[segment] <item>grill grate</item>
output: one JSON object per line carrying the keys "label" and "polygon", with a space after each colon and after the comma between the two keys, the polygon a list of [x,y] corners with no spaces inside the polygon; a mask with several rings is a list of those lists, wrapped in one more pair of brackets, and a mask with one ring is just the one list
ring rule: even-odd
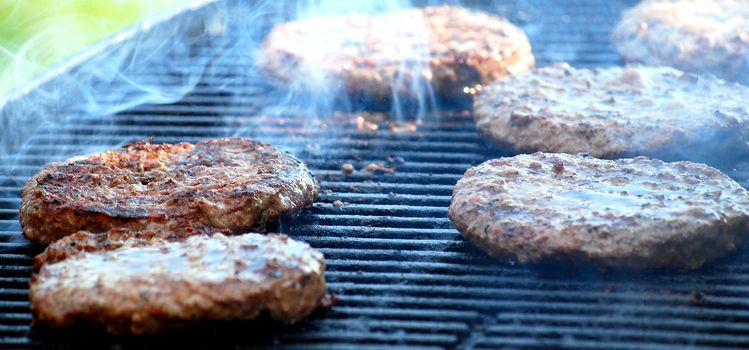
{"label": "grill grate", "polygon": [[[30,331],[27,289],[31,260],[42,249],[21,239],[17,219],[18,190],[30,175],[49,162],[150,137],[157,142],[196,141],[203,138],[240,134],[259,137],[291,149],[312,167],[324,189],[317,203],[281,230],[320,249],[327,256],[329,288],[340,300],[330,311],[317,313],[311,319],[290,327],[264,322],[234,323],[164,338],[118,339],[114,342],[136,346],[166,344],[241,345],[309,349],[419,349],[474,348],[538,349],[568,347],[578,349],[670,349],[749,348],[749,264],[743,252],[696,272],[661,271],[633,272],[599,271],[594,266],[513,266],[511,262],[496,262],[463,241],[446,216],[452,187],[467,168],[491,157],[477,137],[470,116],[459,112],[426,117],[416,132],[359,131],[348,118],[322,127],[296,116],[262,117],[255,114],[269,97],[264,88],[245,82],[231,87],[231,94],[215,89],[224,82],[206,79],[177,104],[141,106],[109,118],[82,115],[70,117],[67,124],[40,128],[16,157],[1,157],[0,163],[0,218],[0,337],[6,347],[25,347],[113,341],[105,338],[37,334]],[[530,34],[540,66],[562,58],[580,66],[602,66],[620,63],[608,43],[608,33],[622,8],[632,3],[576,1],[562,5],[518,4],[496,7]],[[396,167],[395,174],[341,173],[340,164],[352,163],[358,170],[372,162]],[[229,76],[241,68],[227,63],[236,56],[213,67]],[[738,171],[730,174],[745,185],[747,177]],[[332,205],[336,199],[347,203],[341,207]],[[388,164],[388,157],[404,160]]]}

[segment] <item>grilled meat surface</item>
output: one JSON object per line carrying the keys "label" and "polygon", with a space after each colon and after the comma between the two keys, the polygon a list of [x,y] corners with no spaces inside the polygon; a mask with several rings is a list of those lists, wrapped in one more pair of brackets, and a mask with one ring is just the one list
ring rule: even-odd
{"label": "grilled meat surface", "polygon": [[43,252],[34,258],[34,271],[38,271],[45,264],[55,263],[80,254],[113,250],[125,245],[132,246],[145,246],[157,243],[161,241],[183,241],[194,235],[211,235],[217,233],[229,236],[234,234],[234,231],[216,229],[207,225],[194,225],[186,223],[182,226],[166,230],[162,227],[151,229],[132,230],[124,227],[118,227],[102,232],[78,231],[49,244]]}
{"label": "grilled meat surface", "polygon": [[285,322],[293,322],[304,318],[323,302],[326,286],[324,278],[325,263],[323,255],[306,244],[292,240],[284,235],[251,233],[237,236],[226,236],[219,234],[192,236],[181,242],[170,242],[156,239],[144,245],[131,239],[115,250],[75,254],[60,262],[45,264],[38,273],[32,276],[30,287],[31,308],[35,324],[57,329],[88,327],[101,328],[114,335],[131,334],[155,334],[204,321],[221,320],[247,320],[255,318],[262,310],[267,310],[272,318]]}
{"label": "grilled meat surface", "polygon": [[706,165],[683,161],[670,163],[642,157],[632,159],[602,160],[583,155],[536,153],[491,160],[469,169],[455,187],[448,215],[454,224],[465,237],[491,255],[524,263],[558,259],[588,260],[615,267],[642,268],[668,267],[694,269],[737,248],[744,241],[749,230],[749,193],[737,183],[721,172]]}
{"label": "grilled meat surface", "polygon": [[436,95],[449,100],[464,98],[480,90],[481,86],[503,76],[525,72],[536,63],[528,39],[522,30],[503,18],[485,13],[449,6],[442,6],[405,10],[374,15],[354,14],[304,19],[275,26],[267,37],[258,55],[258,62],[267,71],[295,88],[312,89],[343,87],[353,97],[368,96],[379,104],[389,101],[396,95],[406,99],[422,81],[430,87],[417,87],[428,96],[427,90],[432,90]]}
{"label": "grilled meat surface", "polygon": [[744,106],[749,97],[749,88],[707,76],[701,77],[671,68],[635,66],[594,69],[576,69],[564,63],[537,69],[527,74],[505,78],[485,87],[474,100],[474,117],[479,133],[501,147],[508,147],[517,152],[557,152],[570,153],[587,152],[596,157],[611,158],[642,155],[667,160],[691,160],[705,162],[730,161],[748,153],[746,141],[749,137],[749,111]]}
{"label": "grilled meat surface", "polygon": [[622,58],[629,62],[635,62],[650,65],[666,65],[701,74],[708,73],[745,84],[749,84],[749,2],[732,0],[659,0],[657,1],[645,1],[622,13],[620,21],[613,30],[612,41]]}
{"label": "grilled meat surface", "polygon": [[311,204],[319,192],[319,187],[313,175],[301,161],[267,144],[241,138],[227,138],[202,141],[194,145],[187,143],[173,144],[153,144],[139,142],[122,149],[71,159],[65,162],[50,164],[29,180],[23,189],[20,217],[24,235],[32,241],[47,244],[80,230],[100,232],[119,227],[135,230],[173,231],[185,235],[184,227],[206,225],[238,232],[250,230],[265,231],[277,227],[280,215],[293,213]]}

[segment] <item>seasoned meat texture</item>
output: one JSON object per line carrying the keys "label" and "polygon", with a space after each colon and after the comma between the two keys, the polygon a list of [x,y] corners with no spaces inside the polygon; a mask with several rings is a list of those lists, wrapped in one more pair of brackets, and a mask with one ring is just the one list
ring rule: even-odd
{"label": "seasoned meat texture", "polygon": [[238,232],[249,230],[263,231],[275,228],[281,215],[295,212],[306,206],[310,206],[320,189],[312,173],[300,161],[270,145],[246,139],[229,138],[202,141],[196,144],[153,144],[139,142],[118,150],[71,159],[65,162],[50,164],[32,178],[23,189],[20,217],[25,236],[32,241],[47,244],[80,230],[100,232],[119,226],[134,230],[145,229],[168,231],[179,231],[186,225],[209,225]]}
{"label": "seasoned meat texture", "polygon": [[489,254],[502,259],[516,260],[522,263],[557,259],[591,261],[610,266],[629,268],[656,268],[665,267],[694,269],[741,246],[749,230],[749,193],[726,175],[709,166],[685,161],[670,163],[643,157],[631,159],[603,160],[584,155],[537,153],[491,160],[468,170],[454,188],[449,214],[450,219],[464,236]]}
{"label": "seasoned meat texture", "polygon": [[252,233],[229,237],[219,234],[211,236],[192,236],[181,242],[158,241],[146,246],[124,246],[111,251],[78,254],[60,262],[45,265],[31,278],[30,289],[31,308],[35,324],[55,329],[86,327],[102,328],[111,334],[155,334],[204,321],[253,319],[266,309],[274,319],[286,322],[294,322],[307,316],[320,304],[325,294],[326,285],[323,276],[325,265],[323,255],[304,243],[297,242],[283,235]]}
{"label": "seasoned meat texture", "polygon": [[612,41],[618,52],[626,61],[654,65],[666,65],[696,73],[710,73],[728,80],[749,84],[749,2],[738,0],[675,0],[667,1],[644,1],[633,8],[623,12],[620,21],[613,30]]}
{"label": "seasoned meat texture", "polygon": [[517,152],[554,152],[571,153],[588,152],[595,157],[610,158],[641,155],[668,160],[691,160],[711,163],[724,162],[746,154],[749,125],[749,110],[745,101],[749,100],[749,88],[710,77],[699,77],[667,67],[645,67],[637,66],[596,69],[575,69],[566,64],[536,69],[531,73],[502,79],[484,88],[474,101],[474,117],[479,133],[501,147],[508,147]]}
{"label": "seasoned meat texture", "polygon": [[390,100],[394,94],[401,96],[413,96],[414,89],[421,88],[419,98],[428,98],[427,85],[436,95],[446,99],[464,98],[473,94],[485,84],[503,76],[526,72],[535,62],[528,39],[522,30],[503,18],[457,7],[443,6],[404,10],[373,15],[355,14],[304,19],[275,26],[267,37],[257,57],[259,63],[265,70],[296,88],[311,89],[342,87],[352,96],[369,96],[379,103]]}
{"label": "seasoned meat texture", "polygon": [[35,257],[34,262],[34,271],[38,271],[43,265],[58,262],[79,254],[117,249],[124,245],[133,246],[141,246],[150,245],[162,241],[182,241],[193,235],[211,235],[217,233],[232,235],[233,231],[225,230],[220,230],[207,225],[193,225],[189,223],[166,230],[162,227],[151,229],[133,230],[123,227],[113,228],[107,231],[94,233],[87,231],[80,231],[64,237],[52,243],[46,247],[45,251]]}

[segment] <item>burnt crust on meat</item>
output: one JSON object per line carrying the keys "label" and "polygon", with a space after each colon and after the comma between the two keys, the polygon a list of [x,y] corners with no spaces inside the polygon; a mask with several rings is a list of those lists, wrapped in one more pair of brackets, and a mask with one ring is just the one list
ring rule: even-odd
{"label": "burnt crust on meat", "polygon": [[526,74],[504,78],[485,87],[474,100],[474,118],[478,132],[497,146],[521,153],[544,152],[578,153],[587,152],[595,157],[606,158],[630,157],[643,155],[666,160],[690,160],[712,163],[725,162],[747,152],[746,140],[749,136],[749,110],[745,106],[749,96],[749,88],[711,77],[700,77],[668,67],[651,67],[635,66],[594,69],[577,69],[563,63],[534,70]]}
{"label": "burnt crust on meat", "polygon": [[504,76],[526,72],[535,62],[528,38],[522,30],[503,18],[485,13],[452,6],[440,6],[396,11],[374,15],[354,14],[304,19],[276,25],[266,38],[257,55],[258,64],[272,75],[296,88],[318,90],[321,86],[330,90],[333,85],[343,87],[348,94],[355,97],[367,96],[381,104],[390,101],[394,94],[408,97],[417,81],[427,82],[436,95],[446,100],[464,99],[481,89],[482,85]]}
{"label": "burnt crust on meat", "polygon": [[665,65],[700,74],[709,73],[725,79],[749,85],[749,2],[733,0],[678,0],[664,1],[645,1],[623,12],[620,20],[612,32],[612,42],[624,61],[653,65]]}
{"label": "burnt crust on meat", "polygon": [[44,265],[38,273],[32,276],[30,287],[31,309],[35,325],[53,329],[88,328],[105,329],[107,333],[115,335],[132,334],[136,335],[160,333],[205,321],[250,320],[266,309],[272,318],[287,323],[295,322],[307,316],[324,301],[326,286],[324,278],[325,262],[323,255],[305,243],[295,241],[283,235],[250,233],[236,236],[192,236],[181,242],[156,241],[144,246],[123,246],[115,250],[75,255],[61,262]]}
{"label": "burnt crust on meat", "polygon": [[125,227],[133,230],[154,229],[179,231],[186,224],[207,225],[239,232],[251,230],[264,231],[277,227],[280,216],[291,214],[311,205],[320,189],[313,175],[301,161],[268,144],[240,138],[227,138],[202,141],[194,145],[188,143],[172,144],[154,144],[139,142],[118,150],[110,151],[51,164],[30,179],[23,189],[20,216],[24,236],[35,242],[47,244],[80,230],[102,232],[115,227]]}
{"label": "burnt crust on meat", "polygon": [[586,155],[535,153],[491,160],[469,169],[454,188],[448,215],[456,227],[466,238],[491,255],[503,259],[516,260],[522,263],[561,260],[593,261],[608,266],[623,268],[672,268],[695,269],[737,248],[743,243],[749,230],[749,193],[726,175],[706,165],[684,161],[669,163],[644,157],[614,160],[596,159]]}

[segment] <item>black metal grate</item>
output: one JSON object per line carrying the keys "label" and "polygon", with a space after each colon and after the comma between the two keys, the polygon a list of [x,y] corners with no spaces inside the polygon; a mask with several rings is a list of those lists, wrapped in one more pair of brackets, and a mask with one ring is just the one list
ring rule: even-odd
{"label": "black metal grate", "polygon": [[[15,158],[0,159],[0,209],[0,339],[5,347],[25,347],[112,340],[84,336],[61,338],[30,331],[27,286],[32,258],[41,249],[21,239],[17,219],[18,191],[28,177],[46,163],[98,148],[102,149],[153,136],[156,142],[192,141],[235,134],[257,136],[293,150],[315,170],[324,191],[315,205],[284,227],[283,231],[320,249],[327,256],[329,289],[340,301],[329,311],[316,313],[311,319],[290,327],[265,322],[232,325],[183,338],[118,339],[113,342],[136,346],[167,344],[177,341],[194,346],[240,345],[309,349],[396,349],[491,348],[524,349],[568,348],[581,349],[668,349],[749,348],[749,265],[745,251],[696,272],[662,271],[630,272],[602,271],[586,266],[514,266],[509,262],[496,262],[465,243],[446,216],[453,185],[468,167],[492,157],[476,135],[470,115],[458,112],[427,116],[415,132],[359,131],[350,119],[339,118],[323,126],[293,115],[257,116],[258,106],[269,98],[264,88],[247,82],[231,87],[231,95],[214,88],[218,82],[207,79],[177,104],[138,107],[113,117],[74,116],[64,125],[41,128]],[[530,35],[540,66],[564,58],[581,67],[620,64],[607,39],[620,10],[632,2],[563,2],[559,4],[521,3],[494,7],[498,11],[524,26]],[[351,162],[359,170],[371,162],[396,167],[395,174],[341,173],[340,165]],[[230,65],[231,57],[213,68],[228,75],[242,68]],[[731,174],[745,186],[747,177],[738,170]],[[344,206],[332,205],[339,199]]]}

